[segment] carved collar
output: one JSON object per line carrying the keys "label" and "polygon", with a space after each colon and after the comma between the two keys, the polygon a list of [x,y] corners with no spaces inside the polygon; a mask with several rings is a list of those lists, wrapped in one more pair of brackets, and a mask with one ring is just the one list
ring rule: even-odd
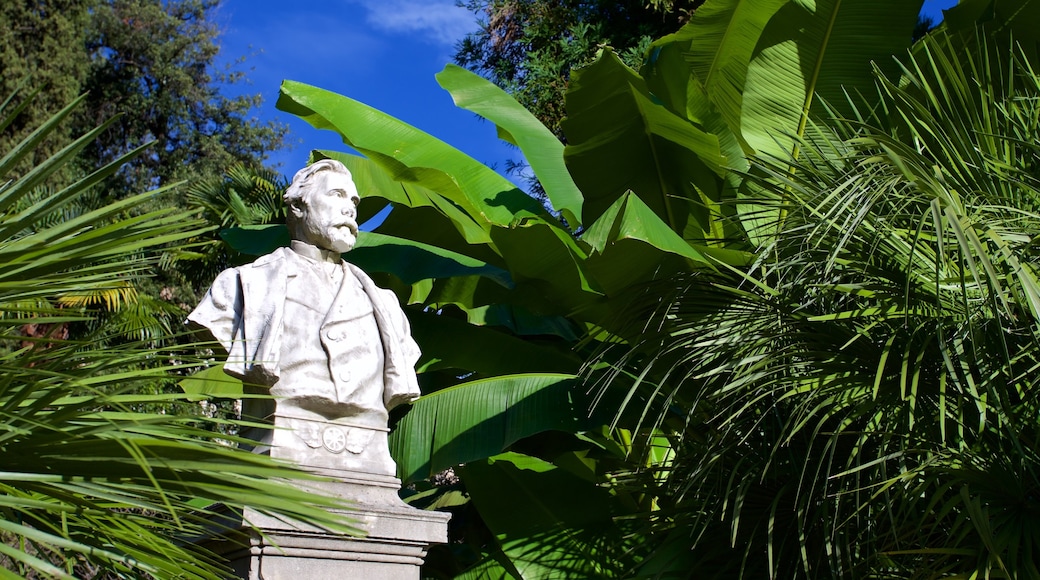
{"label": "carved collar", "polygon": [[317,262],[324,262],[334,264],[340,264],[342,261],[341,255],[335,251],[323,249],[299,240],[292,240],[290,246],[293,251],[299,255]]}

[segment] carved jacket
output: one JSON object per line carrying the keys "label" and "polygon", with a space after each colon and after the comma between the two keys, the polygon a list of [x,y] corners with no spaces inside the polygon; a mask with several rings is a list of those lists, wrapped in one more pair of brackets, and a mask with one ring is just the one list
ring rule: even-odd
{"label": "carved jacket", "polygon": [[[252,383],[272,386],[279,380],[279,365],[286,294],[290,269],[287,265],[287,254],[293,251],[288,248],[281,248],[249,264],[221,272],[204,298],[188,318],[189,322],[207,329],[228,353],[225,372]],[[359,268],[344,261],[345,275],[351,273],[358,279],[371,302],[384,352],[383,385],[383,402],[388,410],[401,403],[412,401],[420,395],[414,367],[421,353],[410,335],[409,324],[395,294],[379,287]]]}

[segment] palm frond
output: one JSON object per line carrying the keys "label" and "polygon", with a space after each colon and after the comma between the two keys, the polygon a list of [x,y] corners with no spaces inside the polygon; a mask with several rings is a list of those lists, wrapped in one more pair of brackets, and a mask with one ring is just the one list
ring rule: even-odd
{"label": "palm frond", "polygon": [[[601,388],[627,390],[621,423],[675,428],[677,455],[662,493],[678,508],[662,527],[674,539],[676,530],[685,530],[694,553],[716,546],[723,533],[744,577],[860,576],[925,577],[948,573],[1028,575],[1040,544],[1040,517],[1033,494],[1038,467],[1035,440],[1040,321],[1035,232],[1040,231],[1039,78],[1017,52],[985,43],[967,51],[935,32],[906,60],[901,79],[877,78],[883,105],[856,107],[860,117],[826,119],[814,133],[832,136],[802,141],[798,160],[758,158],[748,176],[766,194],[759,203],[775,207],[783,199],[784,228],[750,270],[723,269],[655,282],[633,293],[629,314],[638,341],[606,351],[598,360],[611,368],[599,377]],[[982,484],[985,473],[1008,481],[1007,490]]]}
{"label": "palm frond", "polygon": [[[54,213],[83,196],[129,157],[123,158],[55,192],[46,189],[44,180],[70,161],[96,132],[91,132],[23,176],[8,175],[9,169],[72,109],[60,113],[0,161],[0,351],[0,577],[86,577],[108,573],[127,578],[225,578],[227,565],[189,539],[213,532],[219,505],[241,515],[247,507],[260,513],[307,522],[344,533],[353,531],[342,515],[343,504],[288,482],[314,478],[294,468],[233,446],[240,441],[224,433],[227,421],[202,415],[142,411],[155,403],[187,403],[185,394],[147,394],[203,361],[183,352],[155,348],[156,339],[169,337],[171,330],[152,316],[161,309],[134,310],[132,280],[157,262],[157,249],[172,246],[174,250],[208,227],[172,208],[141,212],[140,207],[158,193],[151,192],[88,211],[77,211],[57,220]],[[93,305],[105,301],[116,324],[129,339],[107,345],[87,338],[68,338],[66,324],[96,324],[104,314]]]}

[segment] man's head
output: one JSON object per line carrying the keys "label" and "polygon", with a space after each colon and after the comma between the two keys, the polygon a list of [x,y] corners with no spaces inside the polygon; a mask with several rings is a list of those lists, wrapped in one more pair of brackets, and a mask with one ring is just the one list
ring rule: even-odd
{"label": "man's head", "polygon": [[342,253],[351,250],[356,242],[357,232],[356,214],[360,198],[349,170],[340,162],[328,159],[319,161],[298,171],[286,191],[283,198],[287,206],[287,222],[292,238],[326,249]]}

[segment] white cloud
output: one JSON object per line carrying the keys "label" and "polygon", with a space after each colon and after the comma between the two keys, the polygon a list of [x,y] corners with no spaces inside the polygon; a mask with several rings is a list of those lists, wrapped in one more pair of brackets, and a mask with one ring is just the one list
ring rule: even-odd
{"label": "white cloud", "polygon": [[349,0],[362,6],[366,12],[366,19],[369,24],[384,31],[394,33],[418,33],[428,41],[447,46],[452,46],[467,34],[478,29],[475,15],[464,8],[455,5],[454,0]]}

